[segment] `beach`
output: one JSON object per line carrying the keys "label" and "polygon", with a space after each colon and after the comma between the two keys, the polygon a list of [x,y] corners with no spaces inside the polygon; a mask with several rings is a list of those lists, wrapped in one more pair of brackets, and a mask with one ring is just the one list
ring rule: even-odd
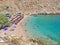
{"label": "beach", "polygon": [[[13,36],[22,37],[24,41],[25,39],[26,41],[26,37],[25,30],[24,31],[22,27],[25,20],[26,20],[28,16],[26,15],[24,15],[24,18],[16,25],[13,24],[10,28],[9,26],[7,31],[6,29],[6,31],[2,29],[0,32],[1,32],[0,35],[1,37],[3,34],[3,38],[5,36],[13,35]],[[14,28],[15,25],[16,28]],[[12,30],[13,30],[13,31],[12,32]],[[5,34],[6,32],[6,35]]]}
{"label": "beach", "polygon": [[[12,44],[19,45],[36,45],[41,44],[35,40],[31,38],[26,35],[26,30],[23,29],[24,24],[25,20],[29,17],[28,15],[24,15],[24,18],[16,25],[14,24],[9,27],[8,28],[7,30],[1,29],[0,32],[0,38],[3,39],[4,42],[0,43],[0,45],[14,45]],[[1,41],[0,40],[0,42],[1,42]],[[13,42],[12,43],[12,41],[13,41]],[[16,41],[16,42],[15,43],[15,41]],[[18,43],[17,44],[17,42],[18,42]]]}
{"label": "beach", "polygon": [[[1,14],[5,14],[6,16],[7,13],[12,16],[19,15],[23,15],[24,16],[22,20],[21,18],[20,21],[19,20],[19,18],[15,17],[18,19],[14,20],[18,22],[19,21],[19,23],[17,24],[13,24],[10,26],[9,26],[7,30],[1,29],[0,32],[0,37],[4,38],[5,37],[9,37],[7,38],[11,37],[9,38],[14,37],[15,38],[16,37],[20,38],[24,41],[21,41],[22,44],[20,45],[38,45],[36,44],[30,44],[34,42],[34,43],[38,42],[39,44],[40,45],[59,45],[60,43],[60,34],[59,36],[60,32],[59,29],[60,31],[60,15],[59,17],[60,13],[60,0],[41,0],[43,1],[39,0],[1,0],[0,3],[0,12]],[[29,39],[29,41],[25,41],[28,40]],[[53,14],[55,15],[52,15]],[[36,41],[37,40],[39,41]]]}

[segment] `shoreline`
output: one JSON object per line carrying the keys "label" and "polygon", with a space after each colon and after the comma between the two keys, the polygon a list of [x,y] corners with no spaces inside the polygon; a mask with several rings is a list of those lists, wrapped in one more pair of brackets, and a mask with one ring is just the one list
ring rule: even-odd
{"label": "shoreline", "polygon": [[[49,44],[52,43],[52,44],[58,44],[59,43],[49,38],[49,39],[47,38],[45,39],[45,38],[38,38],[36,39],[36,38],[35,39],[34,38],[29,37],[30,39],[34,39],[34,40],[40,40],[42,43],[47,43]],[[29,35],[30,36],[30,35]],[[48,39],[48,40],[47,40]],[[43,42],[42,41],[43,41]],[[46,41],[46,42],[45,42]]]}
{"label": "shoreline", "polygon": [[32,12],[31,16],[32,16],[36,15],[34,16],[41,15],[53,15],[51,16],[56,15],[60,15],[60,13],[48,13],[50,14],[46,13],[35,13],[33,14]]}
{"label": "shoreline", "polygon": [[[27,42],[27,44],[30,43],[32,45],[31,42],[37,43],[36,42],[38,42],[38,44],[42,44],[42,45],[45,45],[46,44],[46,45],[51,45],[52,43],[53,45],[58,44],[58,43],[52,40],[49,39],[49,40],[42,38],[36,40],[29,37],[27,37],[27,35],[26,35],[26,31],[23,29],[23,25],[24,25],[25,20],[29,17],[29,15],[24,15],[24,18],[16,25],[12,25],[11,28],[8,28],[8,30],[5,31],[4,30],[1,30],[2,32],[1,32],[2,34],[0,34],[0,36],[4,35],[4,37],[9,36],[10,37],[10,36],[15,36],[19,38],[20,37],[23,41],[25,41],[25,42],[23,42],[24,43]],[[11,31],[12,28],[14,29],[14,31]],[[15,29],[13,28],[15,26],[17,27]],[[3,34],[6,33],[6,35]],[[30,42],[28,42],[29,40]],[[35,41],[35,42],[34,41]],[[48,44],[47,43],[48,43]]]}

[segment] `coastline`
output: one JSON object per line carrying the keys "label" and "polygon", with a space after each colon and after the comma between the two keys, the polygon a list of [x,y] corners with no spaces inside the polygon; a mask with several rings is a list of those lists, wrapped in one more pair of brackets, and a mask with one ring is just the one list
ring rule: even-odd
{"label": "coastline", "polygon": [[[11,15],[15,15],[17,13],[21,11],[22,14],[24,14],[24,18],[17,25],[14,24],[11,27],[8,27],[8,30],[5,31],[3,29],[2,30],[0,30],[0,35],[1,37],[6,37],[6,36],[16,36],[16,37],[19,37],[22,38],[25,41],[32,38],[29,38],[26,34],[26,30],[23,29],[23,26],[26,19],[30,16],[45,15],[45,16],[47,15],[50,16],[51,15],[51,16],[57,16],[57,15],[60,15],[60,8],[58,7],[60,3],[58,3],[59,4],[54,6],[54,4],[56,4],[58,2],[54,3],[55,1],[52,1],[52,0],[51,1],[44,1],[44,0],[42,0],[42,3],[41,0],[37,1],[37,0],[32,0],[32,1],[31,0],[29,1],[28,0],[24,1],[24,0],[20,0],[19,2],[18,0],[14,0],[12,1],[12,0],[8,0],[6,1],[4,0],[4,1],[1,1],[1,4],[0,7],[2,8],[0,9],[0,13],[2,13],[5,14],[6,12],[9,12]],[[47,39],[46,40],[42,38],[40,38],[40,40],[39,39],[37,39],[39,41],[39,44],[41,44],[41,45],[58,45],[58,44],[55,44],[56,42],[53,42],[54,41],[49,39],[49,41]],[[6,9],[7,6],[10,8]],[[32,39],[34,43],[34,41],[37,41]],[[21,44],[21,45],[25,45],[25,44]],[[26,45],[29,45],[29,44],[26,44]],[[53,2],[54,4],[52,4]],[[39,4],[41,4],[39,5]],[[47,44],[47,43],[49,43]],[[51,5],[52,4],[52,5]],[[2,5],[2,6],[1,5]],[[24,43],[24,42],[23,42]],[[28,42],[29,43],[29,42]],[[31,43],[31,42],[30,42]],[[54,44],[53,43],[54,43]],[[32,45],[32,44],[31,45]]]}
{"label": "coastline", "polygon": [[31,16],[43,15],[50,15],[55,16],[56,15],[60,15],[60,13],[32,13]]}
{"label": "coastline", "polygon": [[[44,41],[47,41],[47,43],[54,43],[54,44],[58,43],[58,42],[55,43],[55,41],[53,39],[52,40],[50,38],[46,38],[46,39],[43,38],[40,38],[41,41],[43,41],[43,43],[46,43],[46,42],[44,42]],[[33,23],[33,21],[31,22],[31,20],[30,20],[30,23],[27,24],[28,25],[27,27],[25,27],[26,28],[26,30],[29,30],[27,29],[29,25],[28,24],[31,24],[29,29],[34,27],[34,26],[32,27],[32,23]],[[33,30],[31,29],[31,32],[30,33],[32,32],[33,33]],[[38,20],[41,21],[41,20]],[[47,40],[47,39],[49,39]],[[45,40],[43,41],[43,40]],[[33,18],[32,18],[33,19]],[[36,19],[35,20],[36,20]],[[48,32],[48,31],[47,31]],[[37,32],[38,33],[38,32]],[[43,33],[43,32],[42,32]],[[32,34],[31,34],[32,35]],[[30,35],[29,35],[30,36]],[[38,39],[39,40],[39,39]],[[51,41],[51,42],[50,41]],[[50,45],[51,45],[51,44]]]}
{"label": "coastline", "polygon": [[[30,16],[24,15],[24,17],[17,25],[18,29],[19,28],[18,31],[20,28],[21,37],[25,40],[27,39],[26,31],[23,29],[23,27],[25,20]],[[21,27],[19,27],[19,26],[20,26]],[[22,37],[22,36],[23,36],[24,37]]]}
{"label": "coastline", "polygon": [[[45,45],[53,45],[51,44],[55,45],[59,44],[58,43],[50,39],[48,40],[43,38],[35,39],[37,40],[27,37],[26,32],[23,28],[23,27],[25,20],[30,16],[28,15],[24,15],[24,18],[16,25],[12,25],[11,28],[7,28],[9,29],[5,31],[3,30],[0,31],[1,33],[0,36],[2,36],[3,35],[4,37],[9,36],[13,36],[20,37],[23,41],[27,42],[28,45],[28,40],[30,40],[34,42],[35,40],[36,42],[34,43],[38,42],[40,44]],[[10,30],[14,29],[14,31],[12,31]],[[6,34],[5,36],[4,34],[5,32]],[[16,26],[16,28],[13,27]],[[31,43],[30,41],[29,43]],[[3,32],[1,32],[1,31],[2,31]],[[47,44],[47,43],[48,43],[49,44]],[[35,45],[36,45],[36,44],[35,43]]]}

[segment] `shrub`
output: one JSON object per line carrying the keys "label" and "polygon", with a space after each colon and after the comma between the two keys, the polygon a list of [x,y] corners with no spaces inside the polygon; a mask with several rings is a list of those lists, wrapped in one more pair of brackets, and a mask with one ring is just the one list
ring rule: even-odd
{"label": "shrub", "polygon": [[0,14],[0,28],[2,28],[6,26],[10,26],[9,25],[10,22],[4,14]]}

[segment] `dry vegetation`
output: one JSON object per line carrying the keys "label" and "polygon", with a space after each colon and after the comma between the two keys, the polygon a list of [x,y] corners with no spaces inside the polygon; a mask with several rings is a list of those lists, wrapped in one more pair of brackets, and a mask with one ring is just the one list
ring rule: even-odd
{"label": "dry vegetation", "polygon": [[[2,6],[0,5],[0,7],[3,7],[4,8],[4,11],[6,9],[6,6],[9,6],[9,9],[7,11],[11,12],[13,14],[16,13],[17,11],[21,11],[22,13],[26,14],[26,13],[35,13],[35,12],[40,13],[43,12],[44,14],[46,11],[47,13],[60,13],[60,0],[3,0],[3,1],[0,1],[1,3],[0,4],[2,4]],[[3,10],[2,8],[1,10]],[[5,7],[5,8],[4,8]]]}
{"label": "dry vegetation", "polygon": [[6,36],[8,37],[3,37],[3,39],[4,39],[6,43],[2,43],[4,44],[11,45],[60,45],[56,42],[51,41],[53,40],[46,40],[41,38],[40,41],[38,38],[37,40],[28,38],[25,40],[24,40],[20,37],[10,36]]}

